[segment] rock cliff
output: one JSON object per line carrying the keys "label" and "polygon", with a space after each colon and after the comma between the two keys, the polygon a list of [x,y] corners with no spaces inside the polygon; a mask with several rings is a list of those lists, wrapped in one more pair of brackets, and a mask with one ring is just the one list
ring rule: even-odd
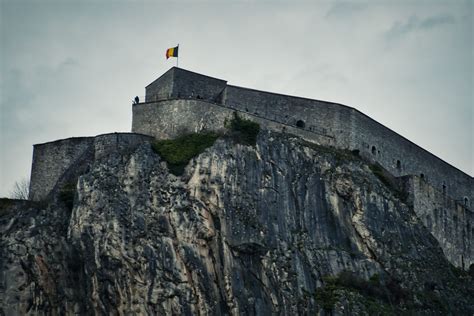
{"label": "rock cliff", "polygon": [[0,215],[0,314],[68,314],[246,315],[347,314],[398,314],[403,313],[472,315],[474,311],[472,276],[449,263],[437,241],[423,224],[399,190],[377,177],[365,161],[350,153],[307,144],[294,136],[261,131],[256,146],[239,145],[228,138],[220,138],[202,154],[191,160],[182,176],[171,175],[165,162],[146,141],[132,153],[123,154],[116,152],[92,159],[78,178],[72,179],[71,185],[58,188],[47,202],[34,203],[3,200]]}

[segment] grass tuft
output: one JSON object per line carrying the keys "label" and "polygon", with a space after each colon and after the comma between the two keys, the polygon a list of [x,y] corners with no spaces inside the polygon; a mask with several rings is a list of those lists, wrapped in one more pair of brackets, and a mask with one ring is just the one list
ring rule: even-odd
{"label": "grass tuft", "polygon": [[324,276],[323,279],[324,286],[320,288],[316,289],[315,296],[317,302],[326,310],[332,310],[340,295],[339,290],[347,290],[356,292],[360,294],[371,302],[375,305],[382,307],[400,303],[407,298],[408,293],[401,289],[400,285],[394,279],[390,279],[385,282],[382,282],[378,274],[373,275],[369,281],[358,277],[353,272],[347,271],[343,271],[336,276]]}
{"label": "grass tuft", "polygon": [[234,116],[229,122],[224,124],[231,130],[231,135],[235,142],[246,145],[255,146],[257,141],[257,137],[259,133],[260,129],[259,124],[249,120],[241,118],[235,111]]}
{"label": "grass tuft", "polygon": [[374,175],[388,188],[390,189],[395,196],[396,197],[402,201],[406,203],[408,198],[408,193],[403,190],[392,175],[378,164],[370,164],[369,166]]}
{"label": "grass tuft", "polygon": [[155,141],[152,145],[153,150],[157,153],[167,162],[170,172],[178,176],[182,175],[186,166],[191,159],[201,153],[207,148],[213,145],[219,136],[219,135],[213,132],[206,132],[204,133],[193,133],[184,135],[172,140],[161,140]]}
{"label": "grass tuft", "polygon": [[61,189],[59,193],[59,198],[66,206],[69,210],[72,210],[74,204],[74,200],[76,188],[76,183],[74,182],[69,182],[64,185]]}

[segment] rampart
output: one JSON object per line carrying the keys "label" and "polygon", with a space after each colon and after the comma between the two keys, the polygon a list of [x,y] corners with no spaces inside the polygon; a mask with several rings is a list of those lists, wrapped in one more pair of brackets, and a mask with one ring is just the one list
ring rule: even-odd
{"label": "rampart", "polygon": [[64,139],[46,143],[34,145],[31,177],[29,195],[30,200],[38,201],[47,197],[68,171],[80,164],[88,163],[91,158],[90,154],[97,159],[105,156],[115,151],[123,153],[132,150],[142,143],[151,139],[151,137],[146,135],[130,133],[111,133],[90,137],[79,137]]}
{"label": "rampart", "polygon": [[333,145],[333,138],[325,135],[305,130],[301,130],[294,126],[263,118],[254,114],[228,108],[218,104],[214,104],[201,100],[187,99],[178,99],[174,100],[166,100],[141,104],[133,108],[132,132],[147,134],[160,139],[170,139],[189,132],[210,131],[219,131],[224,130],[225,121],[232,119],[233,113],[237,111],[241,117],[257,122],[262,127],[274,131],[291,133],[318,144],[329,146]]}
{"label": "rampart", "polygon": [[47,196],[61,176],[73,165],[75,164],[93,143],[93,137],[76,137],[40,144],[34,144],[31,176],[29,194],[29,199],[37,201],[42,199]]}
{"label": "rampart", "polygon": [[445,255],[452,264],[467,270],[474,262],[474,246],[472,243],[474,236],[474,212],[463,205],[463,204],[453,200],[447,196],[441,191],[431,185],[425,180],[417,176],[411,176],[407,178],[409,198],[413,204],[413,208],[418,217],[438,241]]}
{"label": "rampart", "polygon": [[234,110],[244,113],[250,118],[257,121],[265,127],[281,131],[289,131],[311,141],[344,149],[357,150],[362,156],[379,163],[395,176],[418,175],[448,196],[472,209],[474,197],[474,179],[468,175],[355,109],[341,104],[261,91],[229,85],[224,80],[216,79],[174,67],[146,88],[146,102],[133,107],[132,131],[163,138],[173,137],[186,130],[193,131],[222,128],[224,119]]}

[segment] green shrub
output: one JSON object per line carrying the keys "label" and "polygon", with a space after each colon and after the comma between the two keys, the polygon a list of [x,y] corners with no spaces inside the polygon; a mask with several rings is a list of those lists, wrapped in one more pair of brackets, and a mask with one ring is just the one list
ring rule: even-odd
{"label": "green shrub", "polygon": [[338,293],[335,291],[337,290],[336,281],[337,281],[336,277],[328,276],[323,276],[324,286],[316,289],[315,294],[315,298],[317,303],[322,306],[325,310],[329,311],[332,310],[339,297]]}
{"label": "green shrub", "polygon": [[[460,267],[457,267],[451,264],[450,266],[451,270],[453,273],[457,278],[462,277],[467,277],[469,274],[469,272],[464,270]],[[473,265],[471,263],[470,269],[471,269]]]}
{"label": "green shrub", "polygon": [[368,281],[359,277],[352,272],[348,271],[342,271],[338,276],[336,281],[336,285],[346,288],[352,289],[358,292],[363,295],[380,299],[387,301],[389,301],[388,293],[380,282],[380,278],[378,274],[374,274]]}
{"label": "green shrub", "polygon": [[11,206],[12,206],[13,202],[11,199],[7,198],[0,198],[0,216],[7,214],[8,211]]}
{"label": "green shrub", "polygon": [[363,302],[367,310],[368,315],[396,315],[400,313],[395,312],[393,308],[389,305],[373,299],[374,298],[366,298]]}
{"label": "green shrub", "polygon": [[59,193],[59,198],[66,206],[69,210],[72,210],[74,202],[74,198],[76,189],[76,183],[72,182],[69,182],[64,185],[61,189]]}
{"label": "green shrub", "polygon": [[369,280],[371,284],[378,285],[380,284],[380,275],[377,273],[376,273],[372,275]]}
{"label": "green shrub", "polygon": [[316,302],[324,309],[328,311],[333,310],[334,306],[338,299],[338,295],[335,290],[337,289],[333,286],[327,286],[320,288],[316,289],[315,296]]}
{"label": "green shrub", "polygon": [[401,200],[405,202],[406,202],[408,197],[408,193],[400,189],[400,185],[396,183],[394,179],[391,178],[391,175],[378,164],[370,164],[369,166],[374,175],[390,190],[392,191],[395,196],[396,197]]}
{"label": "green shrub", "polygon": [[172,140],[161,140],[155,141],[152,145],[153,150],[161,156],[167,163],[170,172],[178,176],[183,174],[184,169],[190,160],[201,153],[207,148],[213,145],[219,135],[213,132],[207,132],[203,133],[193,133],[184,135]]}
{"label": "green shrub", "polygon": [[371,170],[377,177],[383,183],[387,186],[391,186],[392,184],[388,177],[386,176],[382,167],[377,164],[371,164],[369,166]]}
{"label": "green shrub", "polygon": [[335,162],[336,166],[338,166],[344,163],[347,163],[351,161],[357,161],[361,160],[360,154],[359,150],[352,150],[352,151],[345,149],[339,149],[334,147],[328,146],[320,145],[303,140],[299,140],[300,144],[301,144],[314,150],[321,154],[326,155],[330,155],[334,157]]}
{"label": "green shrub", "polygon": [[362,279],[350,271],[343,271],[336,276],[323,276],[324,287],[316,289],[315,296],[318,303],[326,310],[331,310],[339,297],[338,290],[347,290],[357,292],[371,302],[370,309],[379,309],[385,312],[375,314],[384,314],[389,309],[393,308],[387,304],[399,303],[408,298],[408,293],[401,288],[397,281],[391,278],[385,282],[380,281],[380,275],[375,274],[368,280]]}
{"label": "green shrub", "polygon": [[260,128],[259,124],[246,119],[241,118],[235,111],[234,115],[231,121],[225,124],[231,131],[231,135],[235,141],[242,144],[247,145],[255,146]]}

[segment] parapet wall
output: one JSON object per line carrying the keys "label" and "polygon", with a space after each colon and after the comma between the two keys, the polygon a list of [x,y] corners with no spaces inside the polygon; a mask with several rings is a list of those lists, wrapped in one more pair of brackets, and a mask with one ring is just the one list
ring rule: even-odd
{"label": "parapet wall", "polygon": [[114,152],[124,153],[128,153],[134,150],[141,144],[147,141],[153,140],[152,136],[136,133],[110,133],[108,134],[104,134],[94,137],[94,156],[96,160],[109,155]]}
{"label": "parapet wall", "polygon": [[212,131],[220,131],[224,130],[225,121],[233,118],[234,112],[238,112],[240,116],[258,123],[262,128],[279,132],[285,132],[297,135],[307,140],[321,145],[334,146],[333,138],[326,135],[300,129],[294,126],[283,124],[279,122],[261,117],[254,114],[243,111],[233,109],[217,104],[212,104],[203,100],[183,99],[137,104],[133,108],[132,132],[138,133],[147,134],[160,139],[169,139],[189,132]]}
{"label": "parapet wall", "polygon": [[349,121],[351,112],[350,108],[327,102],[313,100],[277,94],[233,86],[228,85],[224,94],[223,105],[227,107],[249,113],[295,127],[300,126],[298,130],[304,130],[322,135],[333,137],[338,142],[341,147],[349,148],[349,126],[345,126],[345,122]]}
{"label": "parapet wall", "polygon": [[[29,195],[30,200],[38,201],[47,197],[57,184],[72,167],[84,162],[84,160],[93,158],[98,159],[104,157],[114,152],[118,152],[123,153],[134,149],[140,144],[153,138],[147,135],[128,133],[112,133],[110,134],[105,134],[94,137],[82,137],[59,140],[42,144],[34,145],[31,177]],[[91,151],[93,155],[88,155]]]}

